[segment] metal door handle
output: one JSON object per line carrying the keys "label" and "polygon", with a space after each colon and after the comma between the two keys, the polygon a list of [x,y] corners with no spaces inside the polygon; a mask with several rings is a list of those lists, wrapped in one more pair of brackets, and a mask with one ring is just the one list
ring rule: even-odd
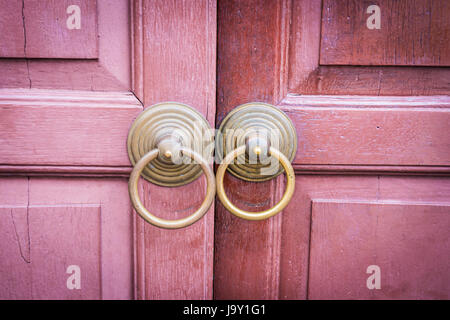
{"label": "metal door handle", "polygon": [[[294,192],[295,186],[295,175],[291,162],[295,155],[297,147],[297,138],[295,129],[290,119],[280,110],[270,105],[262,103],[248,103],[233,110],[222,122],[216,140],[216,152],[220,152],[223,159],[216,173],[217,194],[224,207],[233,214],[241,218],[249,220],[262,220],[273,216],[282,211],[289,202]],[[225,192],[223,181],[224,175],[227,168],[230,173],[241,179],[248,181],[264,181],[276,177],[284,171],[287,179],[286,189],[282,198],[276,205],[267,210],[259,212],[250,212],[238,208],[230,201]],[[275,157],[276,165],[272,169],[272,160],[269,169],[262,159],[270,160]],[[279,168],[278,164],[282,165],[283,171]],[[233,163],[240,158],[239,163]]]}
{"label": "metal door handle", "polygon": [[[129,159],[134,166],[129,181],[129,193],[132,204],[138,214],[149,223],[162,228],[173,229],[186,227],[198,221],[208,210],[213,202],[215,194],[215,181],[214,174],[209,164],[209,159],[212,154],[212,150],[209,146],[213,140],[209,125],[200,113],[186,105],[178,103],[161,103],[146,109],[134,122],[130,130],[127,142]],[[187,184],[198,178],[203,170],[207,181],[207,190],[205,198],[200,207],[191,215],[182,219],[170,220],[160,218],[150,213],[141,202],[138,191],[138,180],[141,175],[147,180],[160,186],[173,187]],[[195,164],[187,163],[186,157],[195,161]],[[201,151],[197,153],[192,145],[199,147]]]}

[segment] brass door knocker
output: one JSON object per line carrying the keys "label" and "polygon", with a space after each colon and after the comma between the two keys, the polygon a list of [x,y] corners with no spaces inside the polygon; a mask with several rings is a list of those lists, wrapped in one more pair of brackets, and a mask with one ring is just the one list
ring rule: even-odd
{"label": "brass door knocker", "polygon": [[[131,162],[134,166],[129,181],[129,193],[132,204],[138,214],[149,223],[162,228],[173,229],[186,227],[196,222],[207,212],[214,200],[216,188],[214,174],[210,165],[210,159],[212,159],[213,143],[214,137],[207,122],[199,112],[186,105],[173,102],[157,104],[148,108],[138,116],[133,123],[129,132],[127,141],[128,153]],[[141,202],[138,192],[138,181],[140,176],[149,181],[160,186],[173,187],[184,185],[193,181],[201,175],[203,170],[207,181],[207,189],[205,199],[199,208],[191,215],[185,218],[174,220],[168,220],[157,217],[148,211]]]}
{"label": "brass door knocker", "polygon": [[[295,175],[291,162],[294,158],[297,147],[297,138],[295,129],[290,119],[280,110],[268,104],[262,103],[247,103],[232,110],[222,122],[216,138],[216,153],[220,152],[219,157],[223,159],[217,170],[216,175],[217,194],[220,200],[227,210],[238,217],[249,220],[262,220],[273,216],[282,211],[289,202],[294,192],[295,184]],[[225,192],[223,181],[224,175],[227,170],[236,177],[248,181],[265,181],[274,178],[284,171],[287,179],[286,189],[282,198],[276,205],[267,210],[259,212],[250,212],[238,208],[230,201]]]}

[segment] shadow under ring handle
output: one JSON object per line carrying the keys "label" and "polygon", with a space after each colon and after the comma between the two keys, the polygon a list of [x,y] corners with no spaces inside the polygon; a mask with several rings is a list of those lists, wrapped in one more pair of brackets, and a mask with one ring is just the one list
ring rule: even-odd
{"label": "shadow under ring handle", "polygon": [[223,180],[225,172],[229,164],[231,164],[234,160],[236,158],[246,152],[246,146],[244,145],[235,149],[226,156],[218,168],[216,174],[217,195],[226,209],[233,214],[241,218],[248,220],[263,220],[271,217],[282,211],[289,202],[294,192],[295,186],[295,175],[294,170],[288,158],[278,150],[272,147],[269,150],[269,154],[277,159],[284,168],[287,180],[286,189],[282,198],[275,206],[267,210],[259,212],[250,212],[237,208],[228,198],[224,190]]}
{"label": "shadow under ring handle", "polygon": [[182,147],[180,149],[182,154],[189,157],[201,166],[205,174],[207,182],[207,189],[206,196],[200,207],[191,215],[182,219],[170,220],[160,218],[150,213],[144,206],[139,198],[138,189],[138,180],[143,170],[147,165],[147,164],[158,156],[160,150],[156,148],[144,155],[135,165],[131,173],[128,186],[130,198],[133,206],[138,214],[144,219],[151,224],[162,228],[171,229],[176,229],[186,227],[198,221],[209,209],[215,197],[215,182],[214,173],[205,159],[198,153],[188,148]]}

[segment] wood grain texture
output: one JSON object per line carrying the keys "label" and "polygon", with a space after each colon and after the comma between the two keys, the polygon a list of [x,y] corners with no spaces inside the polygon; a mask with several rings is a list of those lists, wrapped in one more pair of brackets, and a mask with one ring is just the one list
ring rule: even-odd
{"label": "wood grain texture", "polygon": [[[433,204],[409,202],[357,202],[319,200],[312,203],[312,228],[311,233],[309,299],[448,299],[450,292],[450,281],[449,277],[450,259],[444,252],[448,252],[450,248],[448,233],[450,226],[450,202]],[[381,289],[368,289],[366,284],[367,278],[371,275],[366,273],[367,267],[376,264],[380,269]]]}
{"label": "wood grain texture", "polygon": [[1,282],[0,289],[0,295],[2,299],[31,299],[31,269],[29,265],[30,258],[29,235],[27,225],[27,207],[11,207],[5,206],[0,208],[0,218],[1,216],[0,230],[2,234],[2,246],[0,264],[0,271]]}
{"label": "wood grain texture", "polygon": [[0,185],[0,201],[1,205],[7,206],[20,205],[28,205],[28,187],[29,181],[27,177],[2,177]]}
{"label": "wood grain texture", "polygon": [[[4,299],[97,299],[101,298],[100,267],[100,237],[100,206],[69,206],[43,207],[30,206],[0,207],[2,238],[2,246],[0,263],[1,279],[0,296]],[[65,272],[70,265],[78,265],[82,271],[82,286],[80,290],[68,290],[66,282],[69,275]]]}
{"label": "wood grain texture", "polygon": [[0,6],[3,8],[0,12],[0,30],[3,30],[0,34],[0,43],[3,43],[0,47],[0,57],[25,57],[25,35],[23,27],[22,5],[23,5],[22,1],[16,1],[0,0]]}
{"label": "wood grain texture", "polygon": [[[112,176],[127,176],[131,168],[126,151],[126,139],[129,126],[142,109],[142,105],[131,92],[123,91],[130,89],[129,1],[108,1],[98,0],[97,5],[98,12],[99,60],[59,59],[0,59],[0,131],[2,150],[0,154],[0,174],[14,177],[0,177],[0,207],[8,213],[1,215],[0,227],[4,238],[1,253],[2,297],[36,299],[60,298],[130,299],[134,297],[133,268],[133,216],[128,196],[127,180],[106,178]],[[82,291],[66,289],[66,280],[70,275],[66,273],[67,262],[78,260],[82,275]],[[74,176],[90,176],[98,179],[70,178]],[[63,89],[82,89],[86,91],[58,90]],[[15,88],[49,88],[47,90]],[[50,31],[59,31],[54,24]],[[97,90],[113,92],[92,92]],[[48,178],[54,174],[57,178]]]}
{"label": "wood grain texture", "polygon": [[[274,220],[252,223],[234,218],[218,201],[215,228],[215,279],[214,296],[219,299],[259,299],[275,298],[284,299],[304,299],[320,285],[325,287],[325,274],[315,283],[308,283],[309,274],[317,271],[310,268],[311,228],[311,202],[323,199],[334,201],[398,201],[408,203],[420,200],[434,206],[447,202],[450,194],[448,179],[443,177],[449,173],[448,113],[450,85],[448,68],[414,67],[379,67],[319,66],[321,14],[321,1],[301,0],[297,1],[269,2],[255,0],[250,2],[224,1],[219,2],[218,33],[218,100],[217,121],[218,125],[228,112],[240,104],[252,101],[261,101],[275,104],[288,114],[297,129],[299,148],[294,164],[296,171],[296,191],[292,201]],[[225,187],[229,196],[238,206],[249,209],[267,207],[283,190],[282,180],[253,185],[225,175]],[[434,281],[433,288],[441,291]],[[335,231],[330,229],[330,236],[334,236]],[[426,224],[423,229],[435,227]],[[431,264],[423,267],[427,271]]]}
{"label": "wood grain texture", "polygon": [[54,165],[50,166],[34,165],[8,165],[2,164],[0,167],[0,175],[7,176],[5,175],[24,176],[61,176],[68,177],[72,176],[99,177],[129,177],[132,170],[132,166],[70,166]]}
{"label": "wood grain texture", "polygon": [[450,90],[450,73],[448,68],[420,67],[389,67],[327,66],[317,66],[312,73],[304,75],[306,79],[300,83],[295,84],[296,76],[293,76],[294,79],[290,83],[291,88],[289,92],[310,95],[361,95],[388,96],[392,95],[405,96],[413,95],[417,96],[424,95],[428,96],[437,95],[446,95]]}
{"label": "wood grain texture", "polygon": [[101,299],[132,299],[134,295],[133,272],[133,214],[128,194],[128,179],[119,179],[105,178],[101,179],[83,178],[57,178],[31,177],[29,184],[29,207],[55,206],[90,205],[101,206],[101,214],[100,229],[87,229],[100,238],[101,247],[99,253],[100,259]]}
{"label": "wood grain texture", "polygon": [[[313,293],[325,292],[328,285],[339,278],[337,270],[346,271],[340,266],[354,264],[354,269],[342,278],[356,281],[348,289],[361,290],[361,284],[356,280],[369,275],[365,273],[367,266],[357,271],[359,261],[364,261],[365,257],[370,254],[370,241],[355,241],[355,246],[361,246],[359,253],[354,252],[349,260],[342,259],[328,263],[309,265],[310,257],[310,250],[316,249],[310,259],[325,259],[327,250],[334,250],[332,246],[319,251],[318,248],[325,245],[324,239],[310,239],[311,224],[317,223],[322,225],[334,217],[338,219],[354,213],[355,222],[362,218],[353,211],[338,215],[335,209],[330,208],[323,212],[325,219],[321,222],[313,220],[315,216],[311,216],[313,203],[320,201],[344,203],[361,202],[365,203],[394,202],[398,207],[419,204],[433,207],[430,214],[447,220],[450,185],[448,178],[365,176],[296,175],[296,195],[283,212],[280,271],[280,299],[308,299],[308,291],[312,294],[309,298],[328,298],[325,294],[320,296]],[[378,251],[378,255],[389,255],[395,250],[408,249],[409,243],[405,239],[415,236],[401,230],[415,228],[418,239],[423,236],[427,239],[427,250],[433,251],[436,243],[433,232],[426,232],[437,227],[419,207],[408,207],[403,219],[392,222],[400,226],[396,228],[387,225],[384,229],[384,239],[393,239],[403,234],[405,236],[394,243],[382,245],[384,249]],[[386,288],[386,298],[418,298],[420,290],[428,290],[430,296],[435,292],[442,296],[443,290],[442,283],[434,281],[431,287],[424,280],[421,287],[414,279],[409,277],[407,270],[402,269],[400,273],[386,270],[384,277],[391,277],[391,286]],[[441,270],[448,267],[448,263],[442,260],[421,262],[418,256],[412,255],[414,262],[409,263],[421,265],[415,271],[420,273],[436,266]],[[372,232],[377,229],[368,219],[349,229],[346,237],[341,239],[351,239],[347,236],[364,228],[366,223],[371,225],[368,231]],[[327,239],[342,237],[346,223],[342,222],[339,228],[328,228]],[[438,276],[444,281],[445,277],[442,273],[430,274],[431,278]],[[322,273],[316,268],[329,268],[329,274]],[[391,256],[387,261],[397,264],[398,260]],[[335,293],[334,298],[345,298],[345,294],[339,294]],[[406,280],[402,283],[393,281],[395,277]],[[309,277],[313,272],[315,279],[308,282]],[[445,238],[447,231],[438,233]],[[411,213],[411,223],[409,223],[408,213]],[[414,219],[422,222],[415,225]],[[444,245],[441,254],[447,250]],[[364,297],[372,298],[364,292]],[[358,298],[358,293],[351,298]],[[409,249],[404,252],[409,255]],[[363,212],[357,211],[361,216]]]}
{"label": "wood grain texture", "polygon": [[382,66],[372,67],[350,66],[332,66],[320,65],[320,48],[321,16],[322,9],[321,1],[305,0],[292,1],[289,49],[289,71],[288,92],[293,94],[322,95],[413,95],[446,95],[450,90],[450,70],[446,68],[422,67],[414,67],[406,66],[402,67]]}
{"label": "wood grain texture", "polygon": [[[0,178],[0,228],[2,232],[0,278],[1,276],[0,294],[3,299],[129,299],[133,296],[132,273],[132,217],[128,197],[117,197],[118,194],[127,194],[127,180],[109,179],[101,181],[89,179],[35,178]],[[67,267],[73,264],[81,267],[81,290],[68,290],[66,286],[67,279],[70,275],[66,273]]]}
{"label": "wood grain texture", "polygon": [[[450,66],[450,47],[447,40],[450,36],[450,23],[448,17],[450,13],[450,6],[447,1],[433,0],[401,1],[381,0],[374,3],[367,1],[346,1],[324,0],[322,13],[320,65],[383,65]],[[376,4],[380,9],[380,29],[369,29],[366,24],[367,19],[372,15],[365,12],[371,4]]]}
{"label": "wood grain texture", "polygon": [[[94,59],[98,57],[97,6],[96,0],[48,0],[44,1],[24,0],[22,12],[23,16],[18,22],[24,27],[26,43],[24,41],[24,56],[11,56],[14,57],[37,58],[59,58],[82,59]],[[80,9],[80,29],[68,29],[66,21],[71,14],[66,13],[67,8],[72,5],[77,5]]]}
{"label": "wood grain texture", "polygon": [[[42,178],[0,178],[1,225],[3,231],[1,268],[2,284],[1,294],[3,298],[44,299],[130,299],[133,295],[132,215],[128,198],[116,196],[127,193],[127,181],[123,179],[106,179],[102,180],[84,179]],[[67,290],[66,281],[70,275],[66,273],[67,267],[72,264],[81,266],[81,290]],[[15,193],[8,192],[14,188]]]}
{"label": "wood grain texture", "polygon": [[218,110],[216,120],[218,126],[229,111],[241,104],[251,101],[261,101],[274,103],[275,88],[280,79],[275,76],[276,67],[274,63],[276,53],[275,46],[278,35],[277,6],[276,2],[264,1],[248,1],[240,3],[236,1],[220,1],[218,9],[218,59],[217,96]]}
{"label": "wood grain texture", "polygon": [[130,93],[101,93],[74,91],[32,90],[21,90],[1,89],[0,94],[0,141],[4,147],[0,155],[0,163],[14,165],[70,165],[117,166],[130,166],[126,150],[126,141],[129,127],[133,120],[142,109],[138,100]]}
{"label": "wood grain texture", "polygon": [[[77,0],[73,1],[55,1],[51,0],[41,1],[26,0],[20,1],[11,1],[1,0],[0,5],[3,9],[1,15],[0,21],[2,32],[1,39],[2,45],[0,56],[12,58],[66,58],[89,59],[98,58],[97,10],[96,1]],[[79,29],[69,30],[66,25],[66,21],[70,15],[65,12],[70,5],[77,5],[80,9],[81,24]]]}
{"label": "wood grain texture", "polygon": [[[176,101],[190,105],[202,113],[213,128],[215,119],[216,21],[216,1],[134,1],[132,9],[133,25],[133,89],[146,108],[161,101]],[[211,299],[213,282],[213,255],[214,207],[201,220],[188,228],[176,230],[161,230],[144,222],[141,218],[136,217],[136,298],[141,299]],[[143,181],[140,185],[140,194],[145,206],[158,216],[172,219],[190,214],[198,207],[203,199],[206,186],[204,178],[201,178],[186,186],[170,189],[159,187]]]}
{"label": "wood grain texture", "polygon": [[[0,79],[0,88],[38,88],[53,89],[122,91],[131,89],[130,50],[130,29],[129,2],[125,0],[119,0],[112,2],[105,0],[97,0],[98,35],[98,59],[18,59],[14,58],[0,59],[0,71],[2,75]],[[61,27],[53,26],[52,30],[61,32]],[[35,47],[42,47],[42,41],[37,41]],[[34,27],[30,26],[28,32],[40,27],[38,25]],[[85,50],[78,45],[76,50]],[[30,1],[38,6],[40,2]],[[33,43],[33,40],[27,39],[27,43]],[[19,42],[19,34],[14,41]],[[22,52],[24,42],[21,40]],[[8,0],[8,11],[10,5]],[[62,14],[66,15],[64,10]],[[92,6],[93,2],[88,5]]]}
{"label": "wood grain texture", "polygon": [[[276,104],[285,94],[286,83],[285,72],[288,40],[285,36],[289,29],[289,17],[290,3],[286,1],[220,1],[218,9],[218,37],[217,122],[218,126],[226,114],[238,105],[252,101],[260,101]],[[279,262],[282,214],[265,221],[245,221],[232,215],[216,199],[214,286],[214,298],[219,299],[279,299],[279,281],[280,271]],[[284,187],[283,178],[261,183],[251,183],[239,180],[226,173],[224,180],[225,189],[231,201],[241,209],[253,211],[267,209],[279,200]]]}
{"label": "wood grain texture", "polygon": [[280,107],[288,114],[297,130],[299,142],[294,164],[349,165],[434,166],[449,166],[450,142],[447,138],[450,128],[450,115],[449,111],[450,101],[449,96],[426,97],[387,97],[379,98],[375,97],[327,96],[289,96],[281,102]]}
{"label": "wood grain texture", "polygon": [[388,175],[406,175],[413,176],[417,175],[436,176],[448,176],[450,173],[450,166],[403,166],[393,165],[389,166],[381,165],[334,165],[336,164],[322,165],[294,164],[293,167],[296,174],[336,174],[340,175],[344,174],[349,175],[375,175],[379,174]]}
{"label": "wood grain texture", "polygon": [[358,176],[296,175],[296,191],[292,201],[288,204],[283,213],[280,266],[281,271],[280,282],[280,289],[279,293],[280,299],[307,299],[309,272],[310,233],[311,219],[311,201],[316,198],[325,199],[352,199],[356,198],[371,199],[376,199],[377,191],[377,177],[370,176],[362,177]]}
{"label": "wood grain texture", "polygon": [[[84,205],[80,206],[72,205],[64,205],[55,207],[39,206],[29,206],[30,260],[32,281],[31,286],[31,299],[102,299],[101,243],[101,205]],[[66,272],[69,265],[76,265],[80,267],[81,279],[81,288],[77,290],[68,290],[66,281],[69,276]]]}
{"label": "wood grain texture", "polygon": [[[214,278],[214,299],[279,299],[281,232],[282,217],[281,213],[269,219],[261,221],[249,221],[241,219],[233,215],[224,208],[221,202],[217,200],[216,205],[215,249]],[[284,178],[280,177],[274,181],[254,183],[244,182],[228,174],[223,178],[228,198],[241,209],[249,211],[262,211],[270,208],[280,200],[282,191],[284,187]]]}

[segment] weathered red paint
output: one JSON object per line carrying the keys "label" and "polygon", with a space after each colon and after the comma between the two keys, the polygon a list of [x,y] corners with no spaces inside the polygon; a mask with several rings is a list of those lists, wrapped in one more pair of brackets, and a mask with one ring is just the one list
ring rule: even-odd
{"label": "weathered red paint", "polygon": [[[343,25],[348,15],[357,14],[352,9],[322,13],[327,7],[315,0],[281,1],[219,1],[217,125],[236,106],[249,101],[261,101],[275,104],[288,114],[297,130],[298,148],[293,164],[296,174],[295,195],[282,213],[267,221],[251,222],[237,219],[216,202],[214,294],[219,299],[448,299],[450,291],[448,273],[450,262],[446,257],[450,247],[448,240],[450,186],[449,173],[450,149],[449,72],[448,68],[404,67],[385,67],[390,61],[363,56],[378,66],[350,66],[362,56],[352,55],[351,47],[333,48],[324,37],[344,26],[320,18],[334,13]],[[247,210],[262,210],[279,200],[284,189],[283,177],[264,183],[249,183],[226,175],[225,184],[233,202]],[[378,265],[381,270],[381,289],[369,289],[366,285],[368,265]],[[423,58],[416,49],[417,60],[404,57],[398,63],[417,61],[422,66],[434,61],[440,49],[428,51]],[[336,58],[326,56],[327,50],[339,50],[347,65],[322,65],[321,62],[333,64]],[[414,35],[405,29],[410,41],[397,43],[403,49],[396,52],[401,55],[412,46]],[[358,46],[364,46],[361,34],[336,34],[354,40]],[[386,18],[402,12],[387,12],[383,5],[391,1],[379,1]],[[411,20],[411,24],[423,28],[423,21]],[[420,5],[435,5],[435,1],[419,1]],[[437,38],[438,28],[432,27],[429,31]],[[338,5],[351,7],[355,2],[349,1]],[[367,50],[359,50],[357,54],[367,54]]]}
{"label": "weathered red paint", "polygon": [[[321,20],[323,5],[316,0],[246,1],[210,1],[113,1],[97,0],[96,17],[91,22],[99,37],[69,54],[60,39],[40,45],[41,30],[12,23],[9,31],[1,35],[2,42],[0,71],[0,299],[225,299],[448,299],[450,290],[448,274],[450,174],[449,115],[450,70],[438,66],[447,63],[445,52],[439,55],[441,42],[422,57],[397,57],[399,62],[357,54],[344,56],[346,65],[338,65],[321,44],[333,26]],[[235,106],[252,101],[264,101],[278,106],[292,119],[297,131],[299,146],[293,165],[296,173],[296,194],[283,212],[267,221],[254,222],[241,220],[227,212],[219,202],[199,223],[182,230],[161,230],[144,223],[131,209],[126,182],[131,169],[126,150],[126,137],[130,124],[143,108],[168,99],[189,104],[201,112],[211,124],[219,123]],[[202,178],[184,187],[168,189],[140,181],[140,193],[145,205],[159,216],[170,218],[185,216],[201,203],[205,182]],[[224,181],[230,200],[248,211],[268,208],[280,198],[284,189],[283,176],[265,183],[248,183],[226,174]],[[23,22],[22,3],[7,1],[0,15],[5,22]],[[381,289],[371,289],[366,286],[369,265],[379,265],[381,272]],[[81,289],[67,289],[68,266],[79,265],[81,272]],[[369,59],[374,66],[354,66],[362,58]],[[30,18],[31,1],[25,0],[24,16]],[[399,45],[407,51],[414,41]],[[218,51],[216,90],[216,42]],[[435,63],[436,56],[442,56],[442,63]]]}

